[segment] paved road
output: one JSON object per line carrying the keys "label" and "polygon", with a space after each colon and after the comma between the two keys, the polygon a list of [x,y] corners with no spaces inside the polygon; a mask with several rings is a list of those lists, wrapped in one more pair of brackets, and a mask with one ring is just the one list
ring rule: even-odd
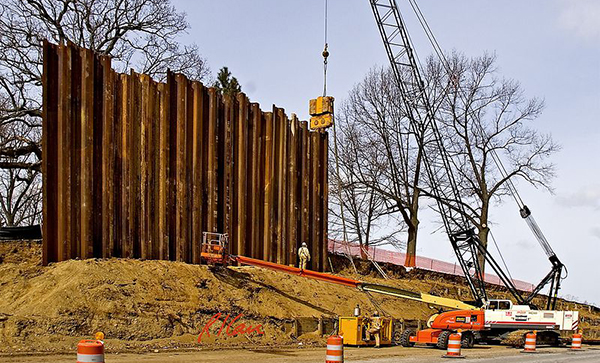
{"label": "paved road", "polygon": [[[474,349],[462,350],[467,359],[453,360],[440,358],[444,351],[427,348],[412,348],[392,347],[379,349],[367,348],[346,348],[345,353],[345,363],[391,363],[404,362],[409,363],[452,362],[503,363],[507,362],[526,363],[600,363],[600,348],[588,348],[584,351],[575,353],[569,351],[565,348],[541,348],[539,354],[521,354],[518,349],[495,346],[481,346]],[[325,355],[324,348],[310,348],[306,349],[276,349],[198,350],[191,352],[167,352],[136,354],[131,353],[123,354],[107,354],[106,363],[215,363],[219,362],[236,363],[282,363],[286,362],[303,363],[323,362]],[[68,355],[52,355],[14,356],[0,355],[0,362],[15,363],[51,362],[56,363],[75,363],[75,354]]]}
{"label": "paved road", "polygon": [[[461,362],[474,361],[478,363],[504,363],[508,362],[521,363],[568,363],[572,362],[581,363],[600,363],[600,350],[586,350],[579,352],[541,352],[537,354],[524,354],[505,356],[481,358],[475,357],[469,358],[468,352],[465,353],[466,359],[460,359]],[[449,359],[428,357],[406,357],[402,359],[394,358],[388,358],[352,361],[354,363],[394,363],[398,362],[415,363],[446,362],[450,361]]]}

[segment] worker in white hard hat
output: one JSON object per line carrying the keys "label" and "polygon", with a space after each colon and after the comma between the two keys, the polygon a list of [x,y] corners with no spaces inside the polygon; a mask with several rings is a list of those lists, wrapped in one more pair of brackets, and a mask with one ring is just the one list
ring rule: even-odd
{"label": "worker in white hard hat", "polygon": [[375,347],[378,348],[380,347],[381,331],[382,326],[381,322],[381,318],[379,316],[378,311],[374,311],[373,316],[370,320],[370,327],[368,331],[370,335],[375,337]]}
{"label": "worker in white hard hat", "polygon": [[310,261],[310,253],[307,247],[307,246],[306,242],[302,242],[302,244],[298,251],[299,263],[299,268],[303,270],[306,269],[308,261]]}

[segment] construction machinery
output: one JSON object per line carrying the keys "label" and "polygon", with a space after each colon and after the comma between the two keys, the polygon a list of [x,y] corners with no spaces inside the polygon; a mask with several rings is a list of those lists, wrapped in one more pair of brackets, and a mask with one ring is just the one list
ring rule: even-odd
{"label": "construction machinery", "polygon": [[[206,233],[201,247],[203,261],[211,264],[225,266],[232,264],[239,264],[258,267],[353,288],[368,294],[373,293],[421,302],[450,310],[433,315],[428,321],[428,328],[415,333],[409,329],[402,331],[396,320],[388,317],[382,317],[381,345],[398,344],[409,347],[418,344],[434,345],[445,349],[450,333],[462,329],[462,339],[464,347],[472,347],[477,340],[491,340],[514,331],[540,330],[540,339],[544,339],[545,333],[552,333],[545,338],[551,343],[557,341],[557,331],[578,330],[578,311],[550,311],[536,310],[527,305],[514,305],[510,300],[489,300],[483,308],[454,299],[418,292],[411,291],[387,285],[371,283],[353,279],[275,263],[243,256],[228,254],[227,234]],[[368,332],[371,326],[370,317],[358,316],[339,318],[339,331],[345,345],[370,346],[375,344]]]}
{"label": "construction machinery", "polygon": [[533,310],[529,305],[515,305],[509,300],[495,300],[491,299],[482,309],[453,310],[433,315],[428,322],[428,328],[415,332],[409,329],[403,332],[400,340],[400,344],[407,347],[417,344],[435,345],[441,349],[446,349],[449,335],[454,332],[460,330],[462,339],[462,347],[471,348],[478,341],[488,341],[501,340],[508,337],[514,332],[527,332],[537,329],[539,342],[555,345],[559,343],[559,331],[576,331],[579,323],[578,311]]}
{"label": "construction machinery", "polygon": [[[550,246],[528,208],[523,202],[511,181],[507,178],[510,192],[518,204],[521,215],[526,221],[546,253],[552,265],[552,269],[530,294],[525,296],[516,287],[508,274],[493,257],[479,239],[474,227],[466,217],[465,206],[452,169],[452,161],[447,152],[435,118],[435,112],[428,98],[420,68],[405,24],[395,0],[370,0],[370,4],[388,56],[393,76],[401,95],[403,110],[413,132],[421,137],[416,139],[424,154],[423,163],[445,229],[474,299],[474,304],[479,310],[455,310],[432,316],[429,321],[429,328],[418,332],[405,331],[402,339],[403,345],[408,346],[418,343],[431,344],[445,349],[449,334],[461,328],[464,345],[471,346],[475,340],[486,340],[502,337],[514,331],[524,330],[543,329],[542,337],[551,342],[558,342],[559,332],[563,330],[576,330],[578,326],[578,311],[554,311],[564,267]],[[493,269],[516,302],[489,299],[484,280],[483,269],[478,258],[478,254],[485,256],[485,263]],[[438,45],[415,0],[407,0],[417,15],[444,66],[443,52]],[[549,283],[550,287],[545,310],[538,310],[532,299]],[[492,156],[503,177],[506,172],[498,155],[494,152]]]}
{"label": "construction machinery", "polygon": [[284,265],[262,260],[239,255],[231,255],[228,251],[228,244],[224,242],[227,238],[227,234],[211,233],[212,238],[204,238],[201,248],[204,251],[211,250],[216,247],[219,251],[208,254],[202,253],[203,261],[212,263],[216,265],[225,266],[232,264],[238,264],[258,267],[298,276],[336,284],[354,288],[366,293],[374,293],[417,301],[433,305],[454,309],[474,309],[475,307],[455,299],[445,298],[423,293],[406,290],[391,286],[371,283],[353,279],[291,266]]}
{"label": "construction machinery", "polygon": [[203,240],[201,246],[201,262],[212,265],[218,264],[221,265],[226,265],[229,260],[228,255],[228,251],[229,243],[228,234],[224,234],[211,232],[203,232]]}
{"label": "construction machinery", "polygon": [[[343,345],[360,346],[371,346],[375,345],[375,341],[373,335],[369,333],[373,325],[373,318],[365,316],[354,316],[350,317],[340,317],[338,325],[338,334],[343,337]],[[379,321],[381,325],[380,333],[380,345],[387,346],[394,344],[394,335],[397,330],[395,328],[395,320],[388,317],[379,317]]]}
{"label": "construction machinery", "polygon": [[[538,339],[557,344],[560,331],[572,331],[578,328],[579,320],[578,311],[554,311],[564,267],[554,252],[512,183],[508,181],[510,191],[517,202],[521,214],[546,252],[553,268],[529,295],[525,295],[517,289],[509,275],[486,249],[466,216],[465,205],[452,170],[452,161],[445,148],[425,86],[409,35],[395,0],[369,0],[390,62],[392,73],[401,95],[403,111],[414,133],[422,136],[416,140],[424,151],[423,164],[445,229],[474,299],[471,303],[360,281],[240,256],[228,256],[226,243],[206,241],[202,248],[203,259],[213,263],[227,264],[231,262],[267,268],[282,272],[356,288],[367,293],[371,292],[418,301],[451,309],[431,316],[428,322],[428,328],[417,332],[407,329],[398,337],[393,319],[385,319],[386,323],[382,331],[383,344],[397,340],[401,345],[427,344],[446,349],[449,334],[461,330],[463,346],[470,347],[477,341],[486,341],[503,338],[512,333],[539,329]],[[372,339],[366,335],[370,325],[368,317],[340,317],[339,326],[346,345],[372,345]],[[326,82],[322,97],[310,101],[311,129],[325,129],[333,125],[333,97],[326,97]],[[485,263],[493,269],[516,302],[490,299],[485,286],[483,269],[478,258],[479,253],[485,256]],[[550,287],[545,310],[539,310],[532,300],[549,283]],[[423,17],[414,0],[408,0],[422,23]],[[505,173],[499,157],[494,152],[493,157],[501,173]],[[327,42],[323,53],[325,80],[327,65]],[[431,31],[427,26],[426,31],[430,35]],[[438,54],[444,53],[436,48]]]}

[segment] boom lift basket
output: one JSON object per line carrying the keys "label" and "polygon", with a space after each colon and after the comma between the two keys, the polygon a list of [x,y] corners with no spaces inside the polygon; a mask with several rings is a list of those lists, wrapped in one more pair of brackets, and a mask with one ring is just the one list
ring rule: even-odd
{"label": "boom lift basket", "polygon": [[201,258],[204,263],[213,265],[217,264],[226,265],[229,253],[228,249],[229,245],[228,240],[228,234],[224,234],[211,232],[203,232],[203,239],[201,247]]}

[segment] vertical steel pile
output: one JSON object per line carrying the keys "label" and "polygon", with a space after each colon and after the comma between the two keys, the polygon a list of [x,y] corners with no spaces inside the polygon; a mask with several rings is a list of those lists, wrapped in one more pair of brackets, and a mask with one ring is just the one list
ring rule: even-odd
{"label": "vertical steel pile", "polygon": [[200,247],[203,231],[229,233],[232,253],[284,264],[295,264],[298,245],[306,240],[313,256],[312,269],[320,271],[324,270],[327,250],[327,133],[310,132],[306,122],[287,117],[283,109],[273,106],[272,112],[264,112],[241,93],[234,97],[223,96],[216,90],[178,74],[169,73],[166,83],[157,82],[147,75],[134,73],[120,74],[111,69],[111,59],[73,45],[56,45],[45,42],[44,47],[43,101],[43,175],[44,189],[43,264],[75,258],[114,257],[174,260],[200,264]]}

